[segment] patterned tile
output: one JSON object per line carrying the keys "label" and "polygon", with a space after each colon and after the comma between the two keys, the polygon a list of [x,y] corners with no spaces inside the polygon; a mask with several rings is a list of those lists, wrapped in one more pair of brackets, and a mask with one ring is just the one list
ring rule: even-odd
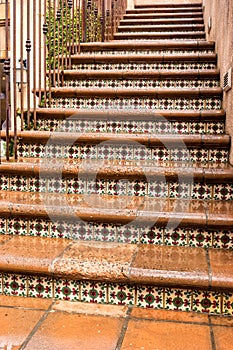
{"label": "patterned tile", "polygon": [[170,198],[190,198],[190,186],[192,186],[188,183],[184,182],[177,183],[179,182],[172,182],[169,184],[170,194]]}
{"label": "patterned tile", "polygon": [[102,223],[97,223],[99,224],[93,224],[94,237],[93,237],[95,241],[110,242],[114,242],[116,239],[116,228],[114,225]]}
{"label": "patterned tile", "polygon": [[199,122],[191,122],[189,125],[191,135],[192,134],[204,134],[205,132],[205,123]]}
{"label": "patterned tile", "polygon": [[97,157],[98,147],[94,145],[90,145],[86,144],[85,145],[81,145],[80,148],[79,152],[81,160],[82,159],[96,159]]}
{"label": "patterned tile", "polygon": [[203,163],[207,161],[208,161],[208,150],[204,149],[190,149],[190,161],[195,162],[203,162]]}
{"label": "patterned tile", "polygon": [[166,228],[164,232],[164,243],[165,245],[174,246],[185,246],[187,245],[188,231],[184,229],[179,228],[173,229]]}
{"label": "patterned tile", "polygon": [[162,309],[164,304],[164,293],[163,288],[161,288],[153,286],[138,286],[137,288],[137,292],[136,305],[139,307],[149,308],[158,309]]}
{"label": "patterned tile", "polygon": [[57,221],[52,220],[54,221],[50,223],[50,236],[53,238],[63,238],[70,239],[72,236],[72,231],[73,227],[72,223],[63,220]]}
{"label": "patterned tile", "polygon": [[126,180],[108,180],[107,184],[106,193],[109,195],[127,195],[127,189],[128,181]]}
{"label": "patterned tile", "polygon": [[0,190],[9,190],[9,176],[7,175],[2,175],[1,173],[0,182]]}
{"label": "patterned tile", "polygon": [[151,158],[152,160],[157,162],[160,161],[169,161],[170,159],[170,151],[165,148],[161,147],[157,148],[153,148],[152,151],[152,158]]}
{"label": "patterned tile", "polygon": [[65,179],[57,178],[48,178],[47,183],[48,188],[48,192],[57,193],[66,193],[66,183]]}
{"label": "patterned tile", "polygon": [[164,181],[158,181],[148,182],[148,196],[151,197],[164,197],[162,198],[168,197],[168,192],[169,194],[168,188],[168,184],[164,178]]}
{"label": "patterned tile", "polygon": [[170,289],[166,288],[168,289],[165,289],[165,309],[170,310],[190,311],[191,311],[191,305],[192,291],[190,290]]}
{"label": "patterned tile", "polygon": [[212,197],[212,186],[209,184],[207,184],[195,183],[191,185],[191,195],[193,199],[211,199]]}
{"label": "patterned tile", "polygon": [[73,223],[72,236],[71,238],[75,240],[89,240],[93,239],[93,224],[77,220]]}
{"label": "patterned tile", "polygon": [[98,145],[98,158],[101,159],[114,159],[115,155],[115,147],[109,147],[111,146],[106,144],[104,145],[100,144],[102,145]]}
{"label": "patterned tile", "polygon": [[28,231],[28,223],[26,219],[14,218],[9,218],[8,221],[8,234],[13,235],[27,235]]}
{"label": "patterned tile", "polygon": [[106,194],[106,181],[101,179],[97,179],[93,180],[91,179],[87,181],[86,188],[86,193],[89,194],[98,194],[102,195]]}
{"label": "patterned tile", "polygon": [[77,281],[67,280],[63,280],[59,279],[54,281],[54,296],[56,299],[63,300],[75,301],[79,301],[79,282]]}
{"label": "patterned tile", "polygon": [[212,233],[204,230],[198,229],[191,229],[190,228],[188,237],[189,239],[189,246],[193,247],[197,247],[208,248],[212,246]]}
{"label": "patterned tile", "polygon": [[125,160],[132,160],[134,159],[134,155],[135,147],[130,145],[122,145],[120,146],[116,145],[115,150],[115,157],[116,159]]}
{"label": "patterned tile", "polygon": [[72,178],[74,179],[67,179],[67,193],[70,194],[82,194],[86,193],[86,180],[77,178]]}
{"label": "patterned tile", "polygon": [[217,230],[219,231],[214,231],[212,232],[213,236],[213,248],[222,249],[233,249],[233,231],[221,230]]}
{"label": "patterned tile", "polygon": [[85,302],[94,303],[107,303],[107,285],[106,283],[102,283],[92,282],[82,281],[81,284],[81,301]]}
{"label": "patterned tile", "polygon": [[149,244],[162,245],[163,243],[163,237],[164,229],[159,227],[153,226],[154,227],[149,226],[148,226],[141,227],[141,231],[140,229],[141,235],[141,243],[145,244]]}
{"label": "patterned tile", "polygon": [[53,298],[53,279],[48,277],[30,276],[28,278],[28,295],[29,297],[42,298]]}
{"label": "patterned tile", "polygon": [[42,219],[35,219],[37,220],[30,221],[29,224],[29,235],[32,236],[49,237],[49,221],[45,221]]}
{"label": "patterned tile", "polygon": [[222,293],[223,303],[223,308],[222,312],[224,315],[233,316],[233,294],[229,292],[230,293]]}
{"label": "patterned tile", "polygon": [[144,146],[138,146],[134,148],[134,152],[133,157],[134,160],[150,160],[151,158],[151,149]]}
{"label": "patterned tile", "polygon": [[134,305],[135,303],[135,286],[116,284],[110,283],[108,287],[108,299],[110,304],[121,305]]}
{"label": "patterned tile", "polygon": [[228,162],[228,150],[224,149],[212,149],[214,150],[210,150],[209,160],[212,162],[220,163],[224,163]]}
{"label": "patterned tile", "polygon": [[59,124],[57,125],[56,126],[57,131],[64,132],[72,132],[76,131],[76,125],[75,120],[71,120],[67,119],[61,122],[60,127]]}
{"label": "patterned tile", "polygon": [[135,244],[139,242],[140,232],[140,228],[136,225],[137,226],[131,225],[125,225],[117,227],[117,241],[122,243],[126,243]]}
{"label": "patterned tile", "polygon": [[44,145],[38,144],[34,144],[30,146],[30,152],[28,152],[28,155],[21,155],[24,157],[30,156],[31,157],[36,157],[40,158],[45,156],[45,150]]}
{"label": "patterned tile", "polygon": [[3,218],[0,218],[0,235],[5,234],[6,234],[7,230],[7,219]]}
{"label": "patterned tile", "polygon": [[178,162],[188,162],[190,159],[190,153],[188,149],[184,148],[173,148],[175,149],[171,149],[171,161]]}
{"label": "patterned tile", "polygon": [[10,190],[13,191],[27,191],[28,187],[28,179],[24,176],[17,175],[10,178]]}
{"label": "patterned tile", "polygon": [[42,178],[33,177],[29,178],[29,182],[28,187],[29,185],[29,191],[32,192],[45,192],[47,189],[47,183],[46,179]]}
{"label": "patterned tile", "polygon": [[207,123],[207,131],[205,131],[209,134],[223,134],[225,131],[225,127],[224,123],[220,122],[215,122],[211,123]]}
{"label": "patterned tile", "polygon": [[192,311],[205,313],[212,314],[220,314],[221,312],[221,294],[217,292],[209,291],[193,291],[193,306]]}
{"label": "patterned tile", "polygon": [[123,128],[122,126],[122,122],[117,120],[117,119],[113,121],[108,121],[107,124],[107,132],[116,132],[114,133],[122,132]]}
{"label": "patterned tile", "polygon": [[30,153],[30,148],[29,144],[25,144],[19,143],[18,148],[18,156],[21,157],[29,157]]}
{"label": "patterned tile", "polygon": [[137,181],[133,181],[130,183],[128,183],[128,196],[146,196],[147,194],[147,182],[145,181],[141,181],[135,180]]}
{"label": "patterned tile", "polygon": [[171,132],[174,134],[187,134],[189,133],[189,129],[188,124],[187,122],[173,122],[171,125]]}
{"label": "patterned tile", "polygon": [[233,200],[233,184],[216,184],[218,185],[214,185],[213,198],[217,200]]}
{"label": "patterned tile", "polygon": [[8,295],[24,297],[27,296],[27,277],[22,275],[6,274],[4,274],[3,277],[3,291],[5,295]]}

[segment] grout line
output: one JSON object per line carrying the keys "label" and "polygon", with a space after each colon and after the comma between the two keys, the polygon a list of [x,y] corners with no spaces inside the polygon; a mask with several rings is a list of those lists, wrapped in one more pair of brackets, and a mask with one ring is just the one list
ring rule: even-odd
{"label": "grout line", "polygon": [[55,301],[51,303],[49,307],[45,312],[37,323],[32,330],[20,347],[19,350],[24,350],[26,346],[27,346],[29,342],[32,338],[43,323],[45,321],[49,314],[52,309],[52,308],[55,303]]}
{"label": "grout line", "polygon": [[130,321],[130,316],[132,311],[132,307],[129,307],[127,312],[127,316],[122,327],[120,335],[116,346],[115,350],[120,350],[128,327],[129,319]]}
{"label": "grout line", "polygon": [[214,335],[213,329],[210,316],[208,316],[209,325],[210,333],[210,337],[212,346],[212,350],[216,350],[216,345]]}
{"label": "grout line", "polygon": [[212,286],[212,272],[210,260],[209,254],[209,250],[207,247],[206,252],[206,257],[208,268],[208,273],[209,277],[208,275],[209,284],[209,288],[213,287]]}

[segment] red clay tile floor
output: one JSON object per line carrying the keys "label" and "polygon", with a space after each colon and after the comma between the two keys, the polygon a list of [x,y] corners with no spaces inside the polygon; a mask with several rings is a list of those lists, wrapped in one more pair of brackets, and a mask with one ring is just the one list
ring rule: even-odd
{"label": "red clay tile floor", "polygon": [[102,305],[63,301],[56,301],[45,299],[40,299],[0,296],[0,350],[74,350],[134,350],[138,349],[151,350],[228,350],[233,349],[233,317],[214,316],[176,311],[167,311],[111,305]]}

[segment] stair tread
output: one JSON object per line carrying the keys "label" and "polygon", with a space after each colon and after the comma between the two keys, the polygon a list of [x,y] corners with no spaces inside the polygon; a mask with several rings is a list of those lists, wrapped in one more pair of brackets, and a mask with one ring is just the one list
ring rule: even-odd
{"label": "stair tread", "polygon": [[0,267],[2,272],[10,272],[28,274],[34,274],[42,276],[49,276],[80,280],[92,280],[104,282],[125,282],[131,284],[142,284],[171,287],[188,287],[193,289],[204,288],[223,290],[231,290],[233,286],[233,271],[232,266],[233,252],[211,249],[207,251],[201,248],[185,247],[177,247],[116,243],[77,241],[25,236],[5,236],[1,238],[0,255]]}
{"label": "stair tread", "polygon": [[92,194],[85,195],[74,194],[42,193],[38,193],[6,191],[0,191],[0,212],[2,216],[7,217],[15,216],[19,217],[40,218],[64,218],[68,220],[80,220],[95,222],[125,224],[137,224],[146,223],[154,225],[155,221],[159,226],[166,227],[170,222],[170,227],[188,227],[215,229],[219,228],[224,229],[228,228],[232,229],[233,223],[233,201],[201,200],[192,199],[154,198],[135,196],[120,196]]}

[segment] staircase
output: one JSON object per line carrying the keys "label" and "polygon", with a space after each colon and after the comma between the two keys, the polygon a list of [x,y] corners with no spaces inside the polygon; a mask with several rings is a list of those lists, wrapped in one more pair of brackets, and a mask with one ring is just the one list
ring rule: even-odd
{"label": "staircase", "polygon": [[225,132],[225,113],[222,106],[222,97],[214,43],[205,41],[202,8],[200,4],[164,5],[137,6],[134,10],[128,10],[120,24],[112,42],[81,43],[81,54],[72,56],[71,69],[62,73],[63,86],[53,86],[47,108],[37,108],[37,130],[20,131],[18,147],[19,161],[1,163],[0,196],[0,240],[1,294],[37,298],[51,298],[92,303],[123,305],[157,309],[188,311],[218,315],[233,315],[233,171],[228,162],[230,138]]}

